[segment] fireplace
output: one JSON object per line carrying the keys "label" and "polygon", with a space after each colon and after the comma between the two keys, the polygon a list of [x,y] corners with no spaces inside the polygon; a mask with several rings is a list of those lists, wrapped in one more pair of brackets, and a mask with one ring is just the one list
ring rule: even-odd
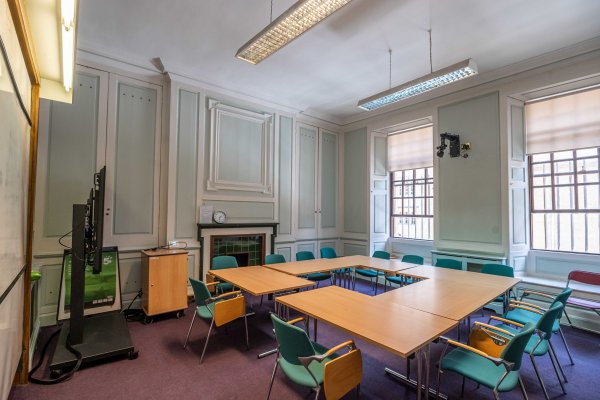
{"label": "fireplace", "polygon": [[210,261],[213,257],[227,255],[235,257],[240,267],[247,266],[261,265],[264,263],[265,251],[265,234],[233,234],[229,235],[215,235],[211,236],[210,253]]}

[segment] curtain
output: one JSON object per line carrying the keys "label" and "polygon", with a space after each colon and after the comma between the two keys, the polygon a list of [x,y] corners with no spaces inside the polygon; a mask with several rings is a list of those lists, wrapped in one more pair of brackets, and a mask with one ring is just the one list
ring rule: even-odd
{"label": "curtain", "polygon": [[428,167],[433,165],[433,130],[432,126],[428,126],[399,133],[390,134],[388,138],[388,170],[393,171],[416,168]]}

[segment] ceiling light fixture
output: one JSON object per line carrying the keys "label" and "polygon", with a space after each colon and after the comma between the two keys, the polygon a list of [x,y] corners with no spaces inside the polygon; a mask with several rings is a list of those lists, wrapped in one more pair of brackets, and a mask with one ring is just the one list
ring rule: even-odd
{"label": "ceiling light fixture", "polygon": [[[359,108],[369,111],[418,95],[448,84],[470,77],[478,73],[477,67],[475,63],[471,58],[434,72],[432,65],[431,38],[431,29],[429,30],[430,68],[431,73],[416,79],[361,100],[357,103]],[[390,78],[391,76],[391,59],[390,61]]]}
{"label": "ceiling light fixture", "polygon": [[236,54],[236,57],[253,64],[257,64],[286,45],[290,42],[351,1],[352,0],[299,0],[287,10],[240,48]]}
{"label": "ceiling light fixture", "polygon": [[73,84],[75,49],[75,30],[76,0],[61,0],[61,36],[62,58],[63,80],[63,85],[68,93],[71,89]]}

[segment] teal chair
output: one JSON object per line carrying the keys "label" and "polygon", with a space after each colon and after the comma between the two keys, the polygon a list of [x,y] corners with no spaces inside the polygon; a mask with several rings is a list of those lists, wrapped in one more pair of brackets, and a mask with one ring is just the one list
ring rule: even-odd
{"label": "teal chair", "polygon": [[[225,269],[232,268],[237,268],[238,266],[237,259],[232,256],[217,256],[213,257],[210,269],[215,270]],[[217,293],[222,293],[228,291],[232,291],[235,287],[229,283],[224,282],[218,284],[216,288]]]}
{"label": "teal chair", "polygon": [[462,270],[462,262],[458,260],[450,259],[439,259],[439,257],[436,261],[435,266],[438,267],[449,269],[458,270]]}
{"label": "teal chair", "polygon": [[[320,282],[326,280],[331,279],[331,274],[327,273],[318,272],[306,275],[305,278],[314,282],[317,282],[317,288]],[[309,251],[302,251],[296,253],[296,261],[314,260],[315,258],[313,253]]]}
{"label": "teal chair", "polygon": [[[481,273],[492,275],[514,278],[514,269],[508,265],[500,264],[484,264],[482,268]],[[504,295],[497,297],[496,302],[500,302],[504,303]],[[512,295],[512,288],[508,296],[511,297]]]}
{"label": "teal chair", "polygon": [[[401,286],[408,284],[413,283],[412,279],[402,276],[386,276],[384,291],[387,291],[387,282],[395,283]],[[423,265],[424,261],[423,257],[415,255],[404,255],[401,260],[402,262],[412,264]]]}
{"label": "teal chair", "polygon": [[[357,274],[370,279],[372,285],[374,282],[374,287],[375,295],[377,294],[378,284],[378,277],[384,275],[384,272],[368,269],[356,269],[353,281],[353,290],[355,290],[356,274]],[[377,258],[389,260],[390,258],[390,253],[383,251],[375,251],[372,256],[373,258]]]}
{"label": "teal chair", "polygon": [[[518,384],[526,400],[527,395],[519,373],[522,362],[524,351],[535,329],[535,324],[530,323],[525,325],[521,331],[512,336],[506,336],[495,327],[491,325],[477,323],[481,327],[494,336],[498,336],[506,343],[497,354],[491,355],[486,352],[488,348],[475,343],[469,345],[445,338],[441,338],[441,341],[446,343],[438,364],[437,389],[439,394],[441,373],[449,371],[454,372],[463,376],[461,395],[464,394],[465,377],[493,390],[494,399],[499,399],[499,392],[505,392],[512,391]],[[449,345],[456,347],[446,354]]]}
{"label": "teal chair", "polygon": [[[266,398],[269,399],[277,371],[279,367],[292,382],[301,386],[312,389],[316,392],[315,399],[319,398],[322,389],[327,399],[339,399],[356,387],[358,391],[362,376],[362,358],[361,353],[352,340],[347,341],[330,349],[310,340],[305,330],[293,325],[305,319],[301,317],[288,322],[286,322],[271,313],[271,317],[278,345],[278,352],[271,379],[268,393]],[[342,355],[336,353],[345,348],[349,351]]]}
{"label": "teal chair", "polygon": [[329,258],[327,259],[337,258],[336,250],[333,248],[329,247],[325,247],[320,249],[321,258]]}
{"label": "teal chair", "polygon": [[[529,354],[536,375],[542,387],[546,400],[549,400],[548,393],[541,376],[536,363],[535,358],[544,356],[548,354],[563,393],[566,394],[564,386],[559,375],[555,361],[557,357],[550,341],[553,325],[557,318],[564,308],[564,304],[556,303],[544,313],[538,312],[540,317],[535,327],[537,335],[532,336],[525,349],[525,353]],[[496,316],[491,316],[491,320],[495,320],[502,323],[496,327],[506,330],[514,335],[518,334],[520,328],[524,328],[523,324]]]}
{"label": "teal chair", "polygon": [[[572,289],[567,287],[562,292],[557,295],[552,295],[547,293],[530,290],[524,291],[520,301],[512,300],[509,305],[509,310],[503,316],[503,318],[523,324],[530,323],[536,324],[540,318],[539,312],[544,312],[548,310],[535,304],[521,301],[524,296],[528,296],[535,295],[547,298],[553,301],[550,306],[551,309],[557,302],[566,306],[568,299],[572,293]],[[553,334],[559,334],[562,340],[571,361],[571,365],[573,365],[573,360],[568,346],[561,328],[560,323],[564,308],[558,314],[556,319],[553,323],[552,330]],[[564,381],[567,382],[566,376],[562,368],[560,361],[558,359],[558,365]]]}
{"label": "teal chair", "polygon": [[285,263],[286,261],[284,256],[280,254],[270,254],[265,257],[265,263],[266,265],[273,264]]}
{"label": "teal chair", "polygon": [[[332,284],[337,283],[335,282],[339,277],[340,283],[344,274],[348,274],[352,271],[349,267],[336,270],[332,271],[331,280],[332,278]],[[328,259],[333,259],[338,257],[335,249],[330,247],[325,247],[320,249],[321,258]]]}
{"label": "teal chair", "polygon": [[246,334],[246,345],[249,350],[249,341],[247,320],[245,299],[241,292],[237,291],[226,293],[213,297],[207,286],[218,285],[217,282],[207,284],[201,281],[192,278],[188,278],[195,296],[196,307],[183,347],[186,348],[188,341],[196,316],[202,319],[211,321],[201,356],[200,363],[202,363],[210,337],[213,326],[218,328],[233,321],[243,317],[244,319]]}

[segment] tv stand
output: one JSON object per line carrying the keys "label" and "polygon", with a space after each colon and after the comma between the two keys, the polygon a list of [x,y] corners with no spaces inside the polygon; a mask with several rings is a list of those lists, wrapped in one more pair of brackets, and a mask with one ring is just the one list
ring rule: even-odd
{"label": "tv stand", "polygon": [[[138,353],[134,348],[128,329],[126,320],[123,314],[117,312],[92,316],[84,318],[83,331],[83,339],[81,343],[72,345],[73,348],[79,351],[82,355],[82,364],[119,356],[126,356],[130,359],[137,358]],[[70,328],[70,321],[65,321],[62,327],[58,342],[50,364],[50,371],[52,376],[58,376],[76,364],[77,360],[76,356],[66,348],[66,343]]]}

